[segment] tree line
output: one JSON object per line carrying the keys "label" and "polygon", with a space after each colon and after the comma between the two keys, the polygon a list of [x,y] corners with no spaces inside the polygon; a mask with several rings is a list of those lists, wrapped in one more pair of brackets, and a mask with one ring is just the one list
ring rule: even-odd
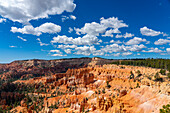
{"label": "tree line", "polygon": [[127,65],[138,66],[142,66],[156,68],[165,69],[169,71],[170,73],[170,59],[155,59],[151,58],[153,59],[147,58],[149,59],[134,59],[120,60],[115,61],[111,64],[123,65]]}

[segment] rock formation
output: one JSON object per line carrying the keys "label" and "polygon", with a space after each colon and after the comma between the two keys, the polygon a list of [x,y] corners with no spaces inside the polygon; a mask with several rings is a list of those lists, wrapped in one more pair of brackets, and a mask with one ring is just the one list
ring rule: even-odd
{"label": "rock formation", "polygon": [[[17,76],[22,78],[11,83],[7,83],[2,84],[0,91],[1,92],[0,99],[0,107],[6,109],[10,107],[9,104],[14,101],[8,101],[18,97],[18,103],[13,109],[12,107],[10,112],[16,111],[19,112],[34,113],[38,111],[41,113],[73,113],[71,112],[80,113],[82,112],[101,113],[149,113],[153,112],[158,113],[160,108],[164,105],[168,104],[170,100],[169,96],[170,92],[169,82],[163,75],[159,75],[166,79],[162,82],[152,79],[156,73],[160,71],[160,69],[149,68],[145,67],[119,65],[109,64],[112,60],[106,60],[98,58],[94,58],[90,59],[86,58],[78,59],[55,60],[47,61],[39,60],[17,61],[7,65],[0,65],[0,71],[4,71],[3,75],[3,79],[6,79],[10,76]],[[42,77],[34,74],[44,74]],[[5,75],[9,76],[6,78],[4,76]],[[15,93],[18,91],[19,93]]]}

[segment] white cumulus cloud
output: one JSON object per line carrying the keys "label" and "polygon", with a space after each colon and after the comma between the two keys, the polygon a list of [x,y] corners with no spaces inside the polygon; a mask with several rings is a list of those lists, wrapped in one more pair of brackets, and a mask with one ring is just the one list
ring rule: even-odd
{"label": "white cumulus cloud", "polygon": [[99,36],[100,33],[104,33],[106,31],[107,27],[105,27],[105,26],[95,22],[91,22],[93,23],[86,23],[84,27],[80,29],[78,28],[76,29],[75,27],[75,30],[78,35],[83,34],[87,34],[92,35]]}
{"label": "white cumulus cloud", "polygon": [[81,46],[83,47],[79,47],[75,48],[75,52],[76,51],[74,54],[80,55],[84,55],[88,56],[92,54],[92,55],[97,56],[105,55],[103,54],[105,53],[100,50],[95,50],[97,49],[93,46]]}
{"label": "white cumulus cloud", "polygon": [[93,50],[94,51],[97,49],[93,47],[95,46],[85,46],[81,47],[78,47],[74,49],[78,51],[73,54],[84,55],[89,56],[92,52],[93,54]]}
{"label": "white cumulus cloud", "polygon": [[58,45],[58,48],[64,49],[69,48],[73,48],[71,49],[78,47],[75,45]]}
{"label": "white cumulus cloud", "polygon": [[120,53],[116,53],[114,54],[112,55],[116,57],[120,56]]}
{"label": "white cumulus cloud", "polygon": [[104,35],[101,36],[105,37],[113,37],[114,36],[113,33],[121,33],[117,28],[115,29],[111,29],[106,31]]}
{"label": "white cumulus cloud", "polygon": [[64,49],[65,53],[69,54],[73,53],[72,52],[71,53],[72,49],[65,49],[65,51]]}
{"label": "white cumulus cloud", "polygon": [[161,34],[165,34],[163,32],[157,31],[150,29],[145,26],[146,27],[140,28],[140,30],[141,34],[147,36],[157,36]]}
{"label": "white cumulus cloud", "polygon": [[124,23],[123,22],[122,20],[118,20],[118,18],[112,17],[106,19],[102,17],[100,20],[100,23],[93,22],[91,23],[87,23],[83,26],[85,27],[83,27],[79,29],[80,28],[75,28],[75,30],[78,35],[83,34],[87,34],[92,35],[99,36],[99,34],[105,33],[108,28],[113,29],[109,31],[108,29],[107,34],[103,35],[104,36],[113,36],[110,34],[114,33],[118,33],[121,32],[117,29],[124,27],[128,27],[129,26]]}
{"label": "white cumulus cloud", "polygon": [[139,45],[135,45],[127,47],[130,51],[133,51],[137,52],[141,51],[145,48],[148,48],[142,44]]}
{"label": "white cumulus cloud", "polygon": [[163,51],[157,48],[151,48],[147,51],[143,50],[142,52],[155,53],[159,53],[163,52]]}
{"label": "white cumulus cloud", "polygon": [[132,55],[134,53],[130,52],[125,52],[121,54],[124,56]]}
{"label": "white cumulus cloud", "polygon": [[51,33],[49,34],[57,33],[61,31],[61,26],[57,25],[53,23],[45,23],[41,25],[42,26],[36,27],[35,28],[31,25],[27,25],[22,28],[12,27],[11,28],[11,32],[15,33],[19,32],[18,33],[26,34],[30,34],[34,35],[39,36],[43,33]]}
{"label": "white cumulus cloud", "polygon": [[50,56],[66,56],[64,55],[63,54],[60,50],[50,50],[50,53],[55,53]]}
{"label": "white cumulus cloud", "polygon": [[170,45],[170,40],[164,39],[160,39],[154,42],[155,45],[161,45],[168,44],[169,43]]}
{"label": "white cumulus cloud", "polygon": [[129,45],[133,45],[140,44],[142,42],[147,42],[147,40],[145,39],[140,38],[136,37],[134,37],[134,38],[129,40],[129,41],[124,44]]}
{"label": "white cumulus cloud", "polygon": [[101,50],[105,52],[106,53],[120,52],[124,52],[128,50],[124,45],[112,44],[108,45],[106,45],[106,46],[101,48]]}
{"label": "white cumulus cloud", "polygon": [[59,34],[56,38],[55,36],[51,42],[52,43],[60,43],[67,44],[82,45],[89,45],[98,44],[99,43],[99,39],[95,36],[91,35],[86,34],[88,35],[86,35],[82,37],[75,38],[71,37],[67,37],[66,35],[60,36]]}
{"label": "white cumulus cloud", "polygon": [[129,38],[134,36],[135,35],[131,33],[127,33],[127,31],[124,35],[120,35],[118,34],[114,37],[116,38],[120,38],[124,37],[125,38]]}
{"label": "white cumulus cloud", "polygon": [[36,20],[40,18],[48,18],[49,15],[54,15],[63,13],[64,11],[69,12],[73,12],[76,6],[76,4],[72,3],[75,1],[73,0],[1,0],[0,3],[0,15],[5,18],[7,18],[15,22],[26,23],[27,23],[31,20]]}
{"label": "white cumulus cloud", "polygon": [[110,40],[110,43],[121,44],[122,43],[119,39],[118,41]]}

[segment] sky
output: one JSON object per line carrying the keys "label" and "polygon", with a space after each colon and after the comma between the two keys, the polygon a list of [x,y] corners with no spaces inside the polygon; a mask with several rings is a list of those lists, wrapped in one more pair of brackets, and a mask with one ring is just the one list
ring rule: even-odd
{"label": "sky", "polygon": [[38,59],[48,59],[74,58],[85,57],[99,57],[111,59],[147,58],[170,58],[170,0],[33,0],[6,0],[4,1],[0,1],[0,63],[8,63],[15,60]]}

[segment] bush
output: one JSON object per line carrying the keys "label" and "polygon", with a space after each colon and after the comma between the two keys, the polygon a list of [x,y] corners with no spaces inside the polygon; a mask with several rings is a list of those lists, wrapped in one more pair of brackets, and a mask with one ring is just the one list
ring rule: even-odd
{"label": "bush", "polygon": [[98,90],[98,94],[100,94],[100,90]]}
{"label": "bush", "polygon": [[129,78],[132,79],[134,79],[134,75],[132,73]]}
{"label": "bush", "polygon": [[163,79],[160,77],[158,72],[157,72],[154,77],[155,77],[155,81],[158,81],[163,82]]}
{"label": "bush", "polygon": [[136,88],[138,88],[139,87],[140,89],[139,83],[138,82]]}
{"label": "bush", "polygon": [[163,109],[160,109],[160,113],[170,113],[170,104],[165,105],[167,106],[163,105]]}
{"label": "bush", "polygon": [[104,94],[105,93],[105,89],[103,87],[102,93]]}
{"label": "bush", "polygon": [[160,72],[162,75],[166,75],[166,70],[165,69],[161,69]]}
{"label": "bush", "polygon": [[111,86],[107,80],[107,87],[110,88]]}
{"label": "bush", "polygon": [[137,70],[137,73],[140,74],[141,74],[140,70]]}
{"label": "bush", "polygon": [[151,76],[147,76],[148,79],[151,80],[152,80]]}
{"label": "bush", "polygon": [[170,80],[170,71],[167,75]]}

